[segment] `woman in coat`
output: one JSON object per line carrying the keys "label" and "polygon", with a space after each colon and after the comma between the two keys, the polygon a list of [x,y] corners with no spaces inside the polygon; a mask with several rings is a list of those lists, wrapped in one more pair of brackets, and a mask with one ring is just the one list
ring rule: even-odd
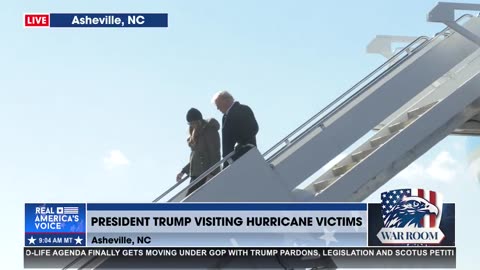
{"label": "woman in coat", "polygon": [[[220,125],[217,120],[213,119],[204,120],[200,111],[192,107],[187,113],[186,119],[189,125],[189,135],[187,142],[191,150],[189,163],[185,166],[177,176],[177,181],[181,180],[184,174],[189,175],[191,179],[190,182],[192,182],[203,173],[220,160],[220,139],[219,132]],[[200,181],[189,189],[187,195],[191,193],[199,187],[203,185],[206,181],[219,172],[219,167],[209,175]]]}

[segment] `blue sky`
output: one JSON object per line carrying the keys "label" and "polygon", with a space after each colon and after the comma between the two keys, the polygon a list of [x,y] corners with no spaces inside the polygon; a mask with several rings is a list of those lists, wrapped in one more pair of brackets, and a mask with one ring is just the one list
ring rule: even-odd
{"label": "blue sky", "polygon": [[[253,107],[260,126],[258,138],[260,151],[264,151],[371,71],[385,61],[380,55],[366,55],[366,46],[376,34],[386,34],[415,36],[433,34],[443,29],[443,25],[426,22],[426,15],[436,2],[428,0],[378,1],[208,1],[127,1],[123,0],[87,1],[29,1],[1,3],[2,41],[0,47],[0,123],[0,169],[2,210],[11,223],[2,223],[2,236],[12,248],[5,251],[6,269],[22,268],[23,218],[23,203],[28,202],[149,202],[175,182],[175,176],[187,160],[189,150],[186,144],[187,129],[185,114],[190,107],[197,107],[205,116],[220,119],[221,115],[209,101],[217,90],[228,90],[241,102]],[[415,185],[443,192],[446,200],[457,203],[458,269],[467,269],[473,265],[478,234],[473,233],[475,223],[467,221],[477,213],[471,198],[480,196],[480,185],[466,170],[466,157],[475,143],[464,137],[449,137],[390,182],[385,189]],[[23,29],[22,14],[32,12],[165,12],[169,14],[169,29]],[[373,194],[368,200],[378,202],[378,194]]]}

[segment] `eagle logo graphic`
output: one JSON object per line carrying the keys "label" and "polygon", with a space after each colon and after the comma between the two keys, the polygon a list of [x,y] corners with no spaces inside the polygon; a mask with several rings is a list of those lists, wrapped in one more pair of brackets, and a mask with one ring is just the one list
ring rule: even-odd
{"label": "eagle logo graphic", "polygon": [[435,192],[422,189],[400,189],[381,193],[382,199],[382,215],[385,228],[438,228],[440,223],[442,202],[440,196]]}
{"label": "eagle logo graphic", "polygon": [[382,244],[402,246],[414,246],[437,245],[441,243],[445,237],[440,227],[440,223],[443,210],[443,196],[439,193],[423,189],[397,189],[381,193],[381,216],[384,226],[380,229],[376,235]]}

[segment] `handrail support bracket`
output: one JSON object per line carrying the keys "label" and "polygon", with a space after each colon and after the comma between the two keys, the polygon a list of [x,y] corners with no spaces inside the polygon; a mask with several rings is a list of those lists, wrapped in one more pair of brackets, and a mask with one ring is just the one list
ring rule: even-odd
{"label": "handrail support bracket", "polygon": [[480,36],[477,35],[456,22],[455,17],[455,10],[475,10],[480,11],[480,4],[459,3],[443,2],[439,2],[428,14],[427,21],[432,22],[439,22],[443,23],[452,29],[471,41],[480,46]]}

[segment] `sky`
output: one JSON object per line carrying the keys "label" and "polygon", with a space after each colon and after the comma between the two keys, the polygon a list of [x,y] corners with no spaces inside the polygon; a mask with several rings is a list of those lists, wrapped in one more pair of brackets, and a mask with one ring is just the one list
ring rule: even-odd
{"label": "sky", "polygon": [[[351,1],[254,1],[172,0],[36,1],[2,1],[0,57],[3,63],[0,67],[0,191],[1,209],[8,222],[0,222],[2,239],[6,239],[9,247],[2,255],[5,269],[21,269],[24,225],[23,208],[25,202],[149,202],[175,183],[175,177],[188,159],[186,112],[192,107],[198,108],[206,118],[213,117],[220,119],[221,115],[210,101],[213,94],[220,90],[229,90],[237,100],[253,108],[260,127],[257,142],[262,153],[385,61],[383,56],[366,54],[366,46],[376,35],[431,36],[443,29],[444,25],[426,22],[427,14],[437,1],[425,0],[382,1],[378,0]],[[473,269],[480,237],[474,230],[480,221],[473,198],[480,196],[480,184],[468,169],[468,153],[474,150],[475,138],[449,136],[384,186],[382,190],[408,186],[418,186],[444,193],[445,200],[457,203],[458,269]],[[131,12],[169,13],[169,28],[163,29],[23,29],[23,14],[45,12]],[[378,191],[366,200],[370,202],[379,202]]]}

